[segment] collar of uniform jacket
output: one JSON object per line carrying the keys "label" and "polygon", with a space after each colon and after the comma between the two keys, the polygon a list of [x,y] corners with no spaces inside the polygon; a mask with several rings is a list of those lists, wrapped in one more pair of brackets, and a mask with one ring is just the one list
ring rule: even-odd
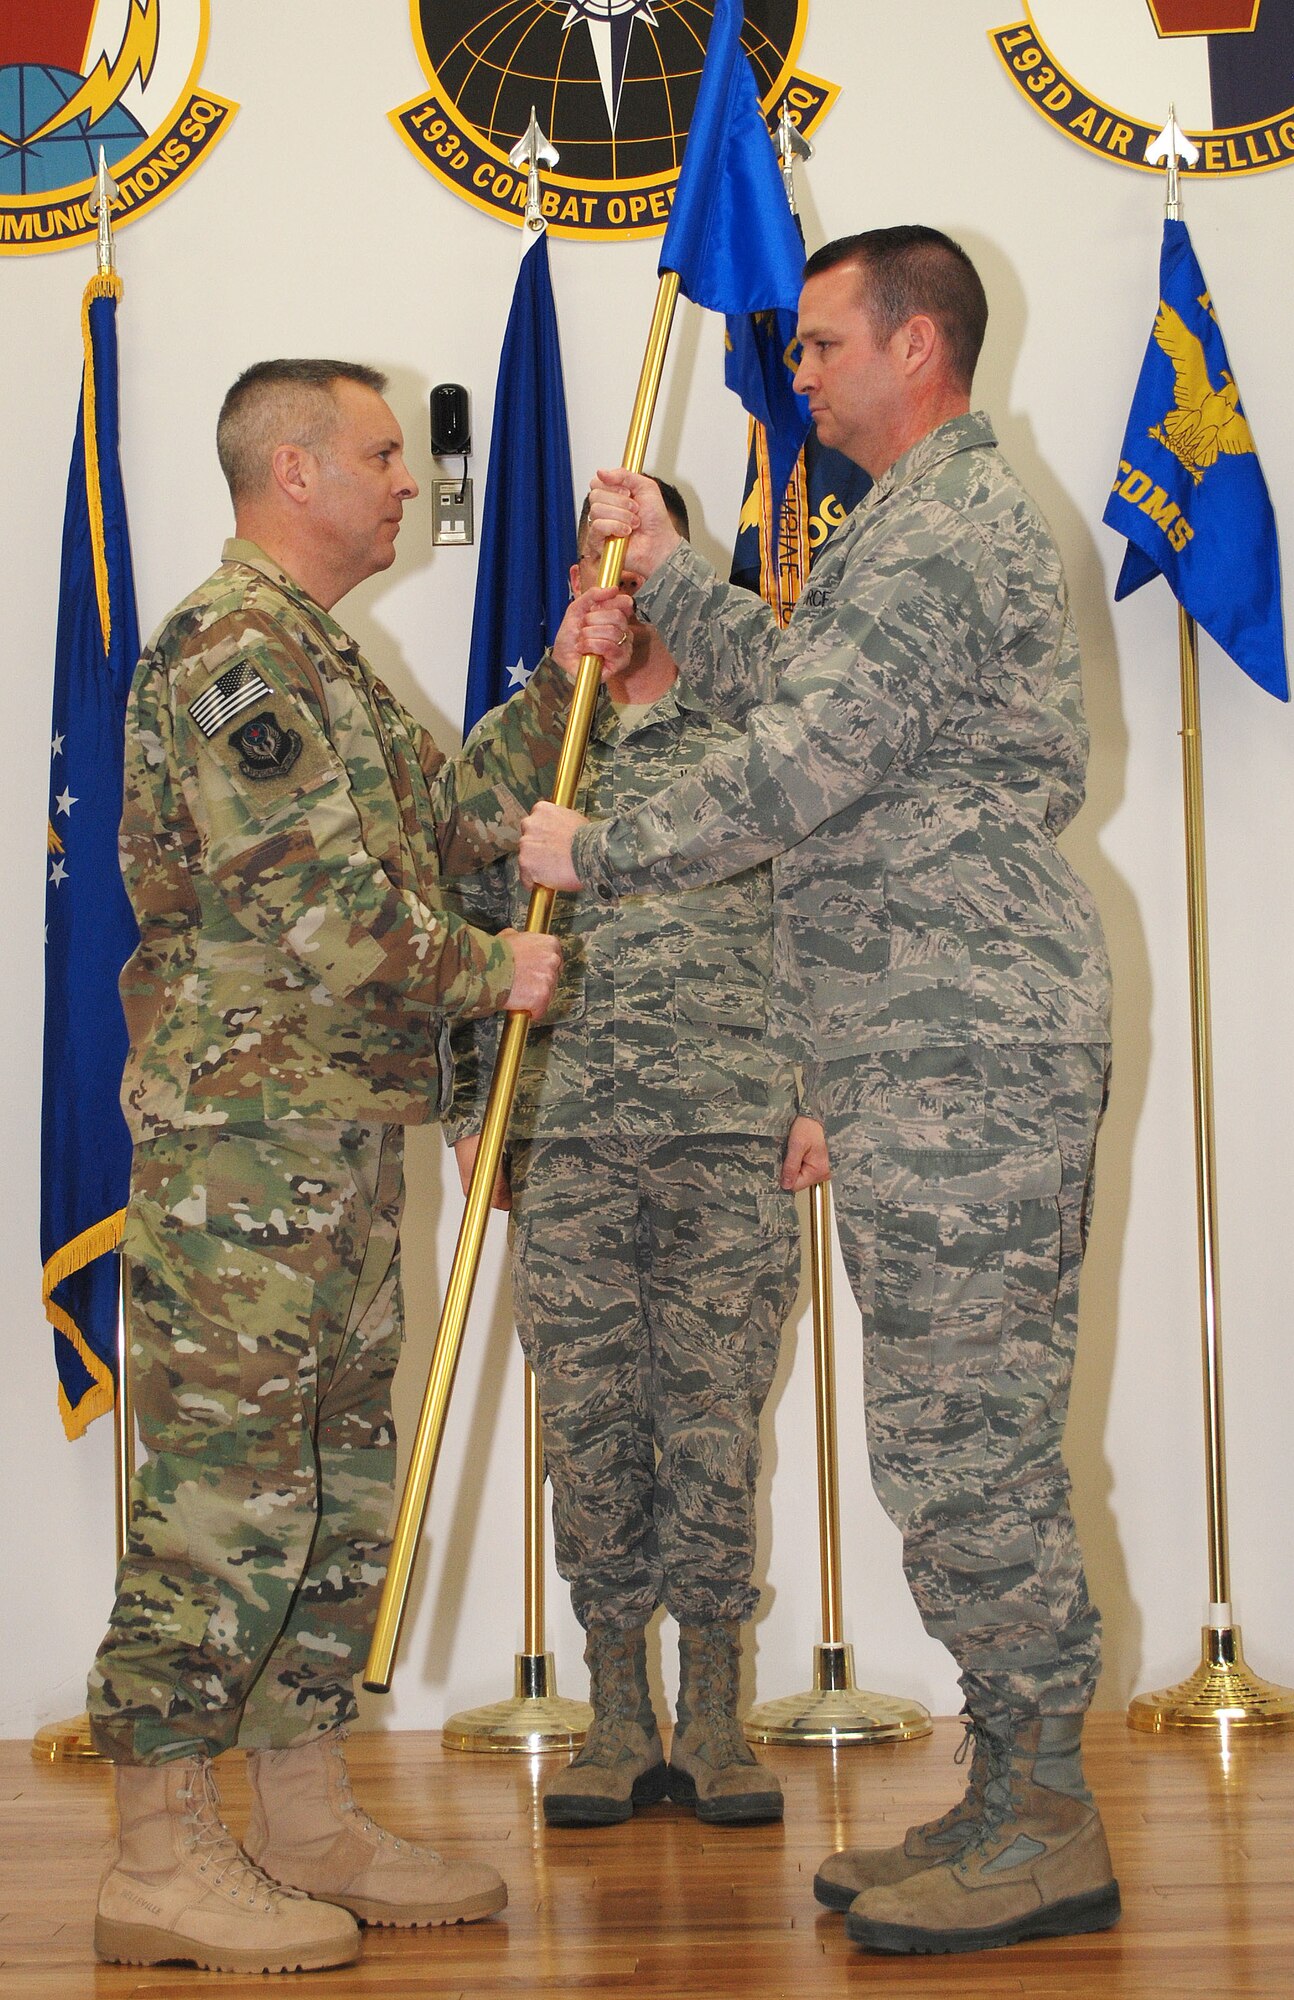
{"label": "collar of uniform jacket", "polygon": [[[640,714],[631,728],[624,733],[630,739],[641,731],[689,712],[706,714],[711,713],[680,677]],[[621,732],[619,711],[603,688],[595,715],[593,735],[600,740],[607,741]],[[631,704],[635,709],[641,705]]]}
{"label": "collar of uniform jacket", "polygon": [[928,433],[899,458],[880,478],[859,503],[861,512],[878,505],[901,487],[918,481],[946,460],[963,451],[983,447],[996,447],[997,441],[989,416],[981,411],[976,411],[950,420]]}
{"label": "collar of uniform jacket", "polygon": [[255,543],[243,538],[231,537],[222,545],[221,563],[234,563],[255,569],[293,601],[323,632],[332,650],[340,654],[360,657],[358,644],[299,584]]}

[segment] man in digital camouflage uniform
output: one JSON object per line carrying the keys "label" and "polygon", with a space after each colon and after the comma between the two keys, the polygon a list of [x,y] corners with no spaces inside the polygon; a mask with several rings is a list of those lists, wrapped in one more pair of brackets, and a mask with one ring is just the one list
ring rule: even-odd
{"label": "man in digital camouflage uniform", "polygon": [[[564,946],[563,973],[549,1017],[529,1036],[508,1135],[513,1291],[520,1340],[538,1381],[557,1561],[586,1637],[594,1725],[572,1764],[546,1783],[542,1804],[550,1825],[609,1825],[668,1795],[715,1824],[749,1823],[781,1817],[780,1784],[751,1754],[737,1721],[741,1626],[753,1615],[758,1425],[799,1274],[794,1193],[826,1168],[819,1127],[795,1116],[795,1075],[769,1035],[772,942],[770,870],[760,866],[708,888],[607,900],[559,898],[555,921]],[[586,812],[628,812],[737,733],[692,696],[654,628],[632,617],[597,707],[578,796]],[[456,1030],[455,1096],[446,1134],[456,1140],[465,1187],[474,1161],[498,1036],[493,1021]],[[667,1767],[647,1684],[645,1625],[662,1602],[679,1623],[679,1719]],[[495,926],[521,919],[527,899],[514,862],[503,862],[459,890],[474,921]],[[595,582],[598,564],[584,551],[570,573],[573,591]],[[689,531],[683,497],[665,485],[664,502],[679,533]],[[544,794],[541,772],[516,778],[530,805]],[[554,651],[570,670],[579,664],[562,631]]]}
{"label": "man in digital camouflage uniform", "polygon": [[[507,1901],[497,1874],[391,1838],[353,1804],[340,1746],[386,1563],[395,1463],[389,1390],[402,1335],[398,1256],[403,1125],[435,1118],[448,1091],[447,1019],[516,1007],[539,1014],[552,996],[561,949],[553,940],[481,934],[440,902],[437,876],[489,860],[501,819],[518,816],[505,784],[512,762],[543,762],[568,700],[564,677],[549,668],[470,758],[449,764],[370,670],[328,610],[353,584],[391,564],[404,501],[417,494],[379,373],[334,362],[273,362],[248,370],[225,399],[217,440],[237,519],[219,569],[168,618],[140,660],[128,713],[122,862],[141,937],[122,979],[130,1042],[122,1099],[136,1144],[126,1231],[133,1403],[148,1456],[136,1479],[116,1604],[90,1680],[95,1745],[114,1762],[121,1837],[100,1896],[95,1946],[108,1959],[254,1971],[345,1963],[358,1953],[357,1922],[442,1923],[484,1916]],[[237,1743],[249,1749],[254,1805],[246,1857],[221,1826],[209,1760]]]}
{"label": "man in digital camouflage uniform", "polygon": [[844,1851],[825,1862],[814,1887],[866,1948],[942,1952],[1109,1926],[1120,1909],[1100,1820],[1080,1773],[1080,1732],[1097,1676],[1099,1626],[1085,1586],[1060,1449],[1075,1345],[1078,1283],[1108,1060],[1108,969],[1097,912],[1054,843],[1081,803],[1086,746],[1077,648],[1058,553],[1044,522],[999,455],[988,419],[970,412],[970,386],[988,312],[979,279],[961,249],[933,230],[883,229],[830,245],[808,262],[799,310],[800,372],[820,438],[862,464],[876,482],[821,554],[785,635],[757,602],[723,584],[673,532],[649,482],[621,472],[594,484],[594,539],[635,530],[628,557],[649,578],[638,597],[701,696],[745,723],[745,735],[632,814],[593,827],[544,805],[527,822],[520,858],[529,878],[610,897],[728,874],[775,855],[779,933],[792,952],[809,1027],[807,1105],[825,1124],[844,1254],[864,1320],[868,1438],[879,1497],[903,1532],[905,1569],[926,1625],[956,1656],[976,1749],[966,1798],[939,1822],[911,1830],[901,1848]]}

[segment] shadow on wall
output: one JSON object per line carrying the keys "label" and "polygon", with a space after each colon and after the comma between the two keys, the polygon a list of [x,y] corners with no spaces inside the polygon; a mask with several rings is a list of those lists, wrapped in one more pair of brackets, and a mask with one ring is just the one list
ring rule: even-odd
{"label": "shadow on wall", "polygon": [[1104,497],[1073,496],[1040,453],[1029,416],[1012,408],[1011,380],[1026,337],[1027,304],[1018,275],[994,243],[954,224],[951,230],[975,261],[989,296],[992,315],[973,400],[991,414],[1005,455],[1041,508],[1062,549],[1082,651],[1085,703],[1091,738],[1086,805],[1061,842],[1064,852],[1095,895],[1107,936],[1114,978],[1113,1086],[1099,1141],[1095,1221],[1084,1266],[1079,1353],[1066,1438],[1076,1513],[1092,1597],[1103,1613],[1104,1668],[1096,1705],[1122,1707],[1134,1692],[1142,1664],[1141,1618],[1133,1600],[1110,1499],[1112,1478],[1104,1447],[1116,1347],[1120,1282],[1129,1212],[1134,1143],[1149,1081],[1151,973],[1147,943],[1133,893],[1101,847],[1101,834],[1124,800],[1128,750],[1114,631],[1094,525]]}

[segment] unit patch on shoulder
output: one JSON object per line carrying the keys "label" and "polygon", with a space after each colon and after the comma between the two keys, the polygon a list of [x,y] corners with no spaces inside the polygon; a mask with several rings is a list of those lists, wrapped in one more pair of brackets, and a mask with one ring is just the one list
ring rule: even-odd
{"label": "unit patch on shoulder", "polygon": [[272,712],[267,712],[244,723],[229,735],[230,746],[239,753],[239,767],[244,776],[255,781],[285,775],[296,763],[302,750],[302,739],[295,730],[281,728]]}
{"label": "unit patch on shoulder", "polygon": [[237,662],[203,690],[189,706],[189,714],[201,733],[209,739],[238,714],[264,697],[270,696],[272,691],[253,666],[245,660]]}

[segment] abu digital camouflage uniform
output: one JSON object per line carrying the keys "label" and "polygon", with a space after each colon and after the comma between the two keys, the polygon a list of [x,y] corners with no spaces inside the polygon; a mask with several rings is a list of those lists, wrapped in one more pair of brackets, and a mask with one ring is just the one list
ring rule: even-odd
{"label": "abu digital camouflage uniform", "polygon": [[686,544],[641,589],[638,600],[703,696],[745,725],[745,734],[633,815],[578,833],[573,854],[578,875],[602,898],[706,880],[774,856],[779,969],[803,1016],[810,1110],[826,1125],[844,1253],[864,1320],[869,1442],[879,1495],[904,1534],[906,1569],[927,1624],[955,1653],[966,1685],[1021,1707],[1068,1712],[1088,1702],[1098,1666],[1098,1621],[1087,1597],[1060,1451],[1076,1329],[1076,1295],[1107,1062],[1109,972],[1094,903],[1054,844],[1081,802],[1086,747],[1077,650],[1058,553],[1044,522],[999,455],[987,419],[971,414],[931,432],[882,476],[824,549],[785,634],[757,600],[722,583]]}
{"label": "abu digital camouflage uniform", "polygon": [[[512,1269],[518,1331],[539,1385],[546,1463],[552,1481],[556,1557],[580,1621],[640,1628],[662,1602],[680,1622],[745,1621],[752,1613],[759,1414],[772,1381],[781,1329],[793,1301],[799,1265],[794,1200],[778,1186],[782,1152],[794,1111],[793,1070],[770,1038],[771,884],[768,868],[752,868],[711,887],[629,897],[616,902],[559,898],[553,926],[564,939],[563,971],[551,1012],[529,1034],[509,1136]],[[677,682],[652,705],[620,711],[603,693],[596,712],[578,802],[589,813],[627,813],[736,734]],[[450,1137],[479,1130],[498,1028],[485,1020],[460,1030]],[[478,922],[519,923],[527,898],[511,861],[477,879],[465,905]],[[541,773],[524,785],[532,800],[543,796]]]}
{"label": "abu digital camouflage uniform", "polygon": [[550,667],[468,757],[449,763],[365,665],[353,640],[254,545],[232,541],[219,570],[174,612],[140,659],[129,707],[121,853],[141,938],[121,982],[131,1040],[122,1100],[137,1145],[123,1247],[132,1289],[130,1336],[136,1412],[148,1456],[136,1479],[116,1606],[90,1682],[95,1740],[117,1761],[160,1761],[244,1743],[279,1748],[347,1720],[386,1558],[394,1453],[389,1387],[402,1335],[398,1263],[402,1125],[434,1117],[449,1093],[446,1016],[497,1010],[513,984],[509,946],[472,928],[441,899],[436,877],[487,862],[521,812],[505,781],[515,761],[549,772],[569,694]]}

